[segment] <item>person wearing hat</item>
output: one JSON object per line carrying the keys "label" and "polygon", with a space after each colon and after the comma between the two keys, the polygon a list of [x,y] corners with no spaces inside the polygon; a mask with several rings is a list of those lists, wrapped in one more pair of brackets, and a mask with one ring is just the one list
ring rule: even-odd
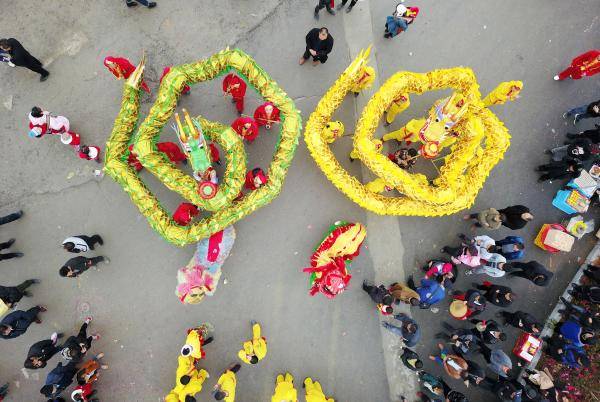
{"label": "person wearing hat", "polygon": [[19,41],[13,38],[7,39],[0,39],[0,52],[2,55],[1,61],[7,62],[9,66],[13,67],[17,66],[20,67],[24,67],[39,74],[40,74],[40,81],[45,81],[51,73],[44,69],[42,63],[25,49]]}
{"label": "person wearing hat", "polygon": [[80,149],[78,154],[79,158],[87,160],[93,160],[99,163],[101,163],[100,156],[100,152],[101,152],[100,148],[96,146],[92,146],[82,145]]}
{"label": "person wearing hat", "polygon": [[271,398],[271,402],[298,402],[297,395],[297,391],[294,386],[294,378],[290,373],[286,372],[285,374],[278,374],[276,378],[276,386],[273,394]]}
{"label": "person wearing hat", "polygon": [[28,116],[29,120],[29,130],[30,128],[29,136],[32,138],[39,138],[47,134],[59,135],[66,132],[69,132],[70,128],[70,121],[64,116],[57,116],[53,115],[48,111],[43,111],[39,106],[34,106]]}
{"label": "person wearing hat", "polygon": [[407,7],[402,4],[398,4],[395,11],[391,16],[387,16],[386,20],[384,38],[391,38],[396,36],[402,32],[407,30],[408,26],[413,23],[417,16],[419,11],[418,7]]}
{"label": "person wearing hat", "polygon": [[382,315],[389,315],[393,313],[393,309],[392,305],[394,301],[394,298],[391,293],[383,284],[378,286],[368,284],[368,281],[363,281],[362,288],[369,295],[373,302],[375,302],[379,311],[380,311]]}
{"label": "person wearing hat", "polygon": [[471,289],[465,292],[454,292],[453,296],[452,296],[455,301],[462,301],[467,308],[465,315],[460,319],[464,320],[468,318],[479,314],[485,310],[487,304],[486,299],[478,290]]}
{"label": "person wearing hat", "polygon": [[306,377],[303,383],[303,387],[305,388],[305,396],[306,402],[335,402],[333,398],[328,398],[324,393],[321,384],[317,381],[313,381],[313,379],[309,377]]}
{"label": "person wearing hat", "polygon": [[387,322],[382,322],[382,326],[388,330],[401,338],[406,346],[410,347],[415,346],[419,339],[421,333],[418,325],[416,321],[401,312],[400,314],[394,315],[394,318],[402,323],[400,327],[391,324]]}
{"label": "person wearing hat", "polygon": [[303,65],[311,56],[313,59],[313,66],[326,62],[328,58],[328,54],[332,51],[334,40],[327,28],[323,27],[321,28],[314,28],[308,32],[305,38],[306,44],[306,48],[304,53],[300,59],[298,64]]}
{"label": "person wearing hat", "polygon": [[465,320],[467,317],[468,312],[468,308],[465,302],[460,300],[454,300],[450,303],[449,308],[449,312],[450,316],[458,320]]}

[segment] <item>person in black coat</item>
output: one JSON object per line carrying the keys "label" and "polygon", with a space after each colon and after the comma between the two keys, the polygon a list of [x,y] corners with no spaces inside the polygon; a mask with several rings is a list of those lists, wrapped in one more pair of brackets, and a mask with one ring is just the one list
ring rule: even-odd
{"label": "person in black coat", "polygon": [[517,205],[498,210],[501,215],[500,217],[503,225],[508,228],[514,230],[520,229],[524,227],[527,223],[533,219],[533,215],[531,214],[529,209],[525,206],[521,205]]}
{"label": "person in black coat", "polygon": [[110,262],[106,257],[100,256],[89,258],[80,256],[69,259],[60,269],[59,272],[60,276],[65,277],[69,277],[73,278],[78,276],[89,269],[90,267],[95,266],[100,262],[104,262],[108,264]]}
{"label": "person in black coat", "polygon": [[99,339],[99,335],[96,334],[88,337],[87,334],[87,328],[93,317],[87,317],[81,327],[80,330],[76,336],[69,336],[62,346],[61,355],[65,360],[77,362],[81,361],[91,346],[93,340]]}
{"label": "person in black coat", "polygon": [[532,281],[535,285],[544,287],[549,285],[551,280],[553,277],[553,273],[545,268],[544,266],[536,261],[531,261],[526,263],[520,262],[513,262],[505,264],[505,269],[508,273],[509,276],[521,277]]}
{"label": "person in black coat", "polygon": [[13,65],[27,68],[39,74],[40,74],[40,81],[45,81],[50,74],[48,71],[43,68],[42,64],[38,59],[34,57],[22,46],[20,42],[13,38],[7,39],[0,39],[0,50],[4,53],[9,55],[10,59],[8,63]]}
{"label": "person in black coat", "polygon": [[63,391],[70,386],[78,370],[77,363],[72,361],[67,364],[68,365],[63,366],[62,362],[59,362],[57,366],[47,374],[45,385],[40,389],[40,393],[49,398],[58,398]]}
{"label": "person in black coat", "polygon": [[58,339],[62,337],[62,334],[57,333],[53,333],[50,338],[34,343],[30,348],[28,352],[26,361],[24,363],[25,368],[34,370],[36,369],[43,368],[47,365],[47,361],[49,360],[63,348],[57,345]]}
{"label": "person in black coat", "polygon": [[585,276],[593,282],[597,284],[600,284],[600,267],[588,264],[586,268],[585,268],[583,272],[584,276]]}
{"label": "person in black coat", "polygon": [[376,286],[370,285],[364,280],[362,287],[365,292],[369,294],[370,298],[376,303],[378,308],[384,315],[388,315],[393,313],[392,303],[394,302],[394,298],[388,289],[383,285]]}
{"label": "person in black coat", "polygon": [[10,308],[14,307],[24,296],[28,297],[32,296],[26,289],[34,284],[39,283],[39,280],[35,279],[26,280],[26,281],[16,286],[0,286],[0,299]]}
{"label": "person in black coat", "polygon": [[315,28],[309,31],[309,32],[306,36],[306,49],[299,62],[300,65],[304,64],[312,55],[313,59],[313,65],[326,62],[328,58],[328,54],[332,51],[334,40],[327,28],[323,27],[324,28]]}
{"label": "person in black coat", "polygon": [[582,137],[584,138],[579,138],[568,144],[545,151],[546,153],[551,155],[553,161],[562,161],[572,159],[577,159],[581,161],[589,160],[593,155],[597,154],[597,149],[589,138]]}
{"label": "person in black coat", "polygon": [[568,293],[574,297],[582,301],[586,301],[590,302],[594,304],[600,304],[600,286],[591,286],[587,285],[583,286],[572,283],[572,290],[568,290]]}
{"label": "person in black coat", "polygon": [[594,129],[591,129],[583,131],[579,133],[567,133],[567,138],[571,139],[575,139],[586,138],[592,141],[592,143],[596,144],[600,144],[600,125],[596,124]]}
{"label": "person in black coat", "polygon": [[499,315],[505,320],[504,325],[510,325],[514,327],[522,330],[531,334],[538,334],[542,331],[542,326],[537,319],[530,314],[520,310],[513,313],[508,312],[504,311],[499,312]]}
{"label": "person in black coat", "polygon": [[39,313],[47,310],[41,306],[36,306],[26,311],[18,310],[7,315],[0,323],[0,338],[5,339],[12,339],[24,334],[32,323],[35,322],[39,324],[41,321],[38,317]]}
{"label": "person in black coat", "polygon": [[423,367],[423,363],[420,359],[417,353],[406,347],[402,347],[403,353],[401,356],[401,359],[404,365],[409,369],[413,371],[419,371]]}
{"label": "person in black coat", "polygon": [[584,165],[577,159],[566,159],[558,162],[554,161],[547,164],[541,165],[535,170],[544,173],[538,178],[538,182],[549,181],[560,179],[573,179],[578,177]]}
{"label": "person in black coat", "polygon": [[473,283],[473,284],[478,290],[482,291],[487,301],[497,306],[503,307],[507,307],[513,302],[514,296],[510,287],[492,284],[491,282],[485,281],[480,285]]}
{"label": "person in black coat", "polygon": [[506,341],[506,334],[502,332],[498,323],[494,320],[482,320],[472,319],[471,323],[475,324],[475,328],[471,328],[471,332],[479,337],[480,340],[487,344],[495,344],[501,341]]}

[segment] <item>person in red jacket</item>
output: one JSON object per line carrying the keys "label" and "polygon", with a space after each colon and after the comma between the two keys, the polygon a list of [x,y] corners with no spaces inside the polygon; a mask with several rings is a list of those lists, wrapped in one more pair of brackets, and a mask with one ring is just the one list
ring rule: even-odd
{"label": "person in red jacket", "polygon": [[267,183],[268,177],[265,173],[261,168],[255,168],[247,172],[245,183],[244,187],[249,190],[255,190],[259,188]]}
{"label": "person in red jacket", "polygon": [[[161,84],[163,79],[170,71],[171,67],[165,67],[162,74],[160,78],[159,85]],[[190,86],[186,84],[183,88],[181,94],[188,95],[189,95],[191,90]]]}
{"label": "person in red jacket", "polygon": [[[137,68],[130,62],[125,58],[108,56],[104,60],[104,64],[113,75],[118,79],[128,79],[133,72]],[[148,93],[150,93],[150,90],[144,80],[141,85],[144,90]]]}
{"label": "person in red jacket", "polygon": [[237,111],[241,115],[244,109],[244,98],[246,91],[247,86],[243,79],[232,73],[230,73],[225,77],[222,85],[222,89],[224,93],[224,96],[232,95],[232,102],[235,103]]}
{"label": "person in red jacket", "polygon": [[249,142],[253,142],[257,137],[259,133],[258,129],[258,125],[254,119],[250,117],[239,117],[232,123],[232,127],[241,137]]}
{"label": "person in red jacket", "polygon": [[554,76],[554,80],[563,80],[567,78],[571,78],[576,80],[585,77],[590,77],[600,72],[600,50],[596,49],[593,49],[574,58],[569,66],[565,70]]}
{"label": "person in red jacket", "polygon": [[161,143],[157,143],[157,151],[164,153],[168,157],[170,161],[176,164],[180,162],[187,165],[187,158],[186,156],[175,143],[171,142],[163,142]]}
{"label": "person in red jacket", "polygon": [[180,204],[176,210],[173,215],[173,219],[178,225],[183,226],[188,226],[194,217],[198,215],[199,211],[198,207],[190,203],[185,202]]}
{"label": "person in red jacket", "polygon": [[257,108],[254,113],[254,117],[259,127],[263,126],[267,129],[270,129],[272,124],[280,121],[280,113],[279,109],[270,102],[266,102],[258,107]]}
{"label": "person in red jacket", "polygon": [[100,148],[96,146],[92,146],[82,145],[80,148],[78,155],[81,159],[92,160],[93,160],[99,163],[101,162],[100,157]]}
{"label": "person in red jacket", "polygon": [[215,145],[214,143],[209,143],[209,148],[211,159],[211,161],[217,164],[217,165],[221,165],[220,158],[220,154],[218,149]]}

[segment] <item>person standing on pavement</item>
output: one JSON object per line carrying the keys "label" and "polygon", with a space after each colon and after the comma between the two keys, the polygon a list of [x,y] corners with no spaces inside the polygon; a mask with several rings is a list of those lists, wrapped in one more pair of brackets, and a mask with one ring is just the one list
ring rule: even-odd
{"label": "person standing on pavement", "polygon": [[387,322],[383,322],[382,326],[387,329],[391,332],[401,337],[406,347],[410,347],[415,346],[420,338],[420,331],[419,326],[416,321],[404,314],[401,313],[394,316],[394,318],[402,323],[400,327],[391,324]]}
{"label": "person standing on pavement", "polygon": [[524,250],[525,246],[523,238],[519,236],[508,236],[501,240],[495,241],[495,245],[494,245],[489,248],[489,252],[494,253],[500,254],[509,261],[513,260],[517,260],[523,258],[525,253]]}
{"label": "person standing on pavement", "polygon": [[462,218],[465,220],[476,220],[474,227],[484,228],[490,230],[494,230],[498,229],[503,225],[510,229],[515,230],[523,228],[527,223],[533,219],[533,216],[528,208],[522,205],[515,205],[499,210],[492,208],[473,214],[466,215]]}
{"label": "person standing on pavement", "polygon": [[392,304],[394,302],[394,298],[388,289],[383,285],[376,286],[368,284],[365,280],[361,288],[369,295],[373,302],[375,302],[379,311],[384,315],[389,315],[393,313],[393,309]]}
{"label": "person standing on pavement", "polygon": [[30,297],[31,295],[26,289],[32,285],[40,282],[36,279],[29,279],[20,284],[16,286],[0,286],[0,317],[4,315],[8,310],[12,308],[24,297]]}
{"label": "person standing on pavement", "polygon": [[386,20],[384,38],[392,38],[396,36],[402,32],[406,31],[409,25],[413,23],[417,16],[419,11],[418,7],[407,7],[401,4],[397,4],[395,12],[390,16],[387,16]]}
{"label": "person standing on pavement", "polygon": [[0,217],[0,225],[6,224],[14,221],[22,217],[23,215],[23,211],[21,210],[18,211],[2,217]]}
{"label": "person standing on pavement", "polygon": [[500,349],[498,348],[492,350],[488,347],[486,345],[482,345],[479,351],[481,353],[488,364],[488,368],[499,376],[501,377],[508,378],[512,369],[512,362],[509,356]]}
{"label": "person standing on pavement", "polygon": [[491,282],[485,281],[480,285],[474,282],[473,284],[478,290],[482,291],[484,295],[486,300],[495,305],[501,307],[507,307],[512,303],[514,299],[514,295],[510,287],[492,284]]}
{"label": "person standing on pavement", "polygon": [[415,290],[411,289],[408,285],[396,282],[391,285],[389,291],[393,298],[395,304],[405,303],[414,306],[418,306],[420,303],[420,296]]}
{"label": "person standing on pavement", "polygon": [[109,265],[110,260],[104,256],[100,256],[89,258],[80,256],[69,259],[60,269],[59,272],[60,276],[65,277],[69,277],[73,278],[78,276],[93,266],[96,266],[99,262],[103,262]]}
{"label": "person standing on pavement", "polygon": [[419,371],[423,367],[423,363],[420,359],[418,354],[412,350],[406,347],[402,347],[403,352],[401,356],[401,359],[404,365],[409,369],[413,371]]}
{"label": "person standing on pavement", "polygon": [[40,81],[45,81],[51,73],[44,69],[42,63],[25,49],[20,42],[13,38],[8,39],[0,39],[0,51],[3,55],[3,61],[5,61],[12,67],[16,66],[20,67],[24,67],[39,74],[40,74]]}
{"label": "person standing on pavement", "polygon": [[103,240],[101,236],[96,234],[92,236],[81,235],[77,235],[66,238],[62,243],[62,247],[68,252],[75,253],[86,252],[90,250],[94,250],[95,244],[103,245]]}
{"label": "person standing on pavement", "polygon": [[43,321],[38,317],[39,313],[47,311],[43,306],[36,306],[26,311],[18,310],[7,315],[0,323],[0,339],[12,339],[20,336],[24,334],[33,322],[40,324]]}
{"label": "person standing on pavement", "polygon": [[567,78],[571,78],[575,80],[581,79],[583,77],[590,77],[600,72],[600,50],[596,49],[593,49],[574,58],[569,66],[563,71],[553,77],[555,81],[563,80]]}
{"label": "person standing on pavement", "polygon": [[264,359],[267,353],[267,345],[266,338],[261,335],[261,329],[260,324],[255,321],[251,321],[253,334],[252,339],[243,343],[243,349],[238,352],[238,356],[244,363],[249,364],[255,364]]}
{"label": "person standing on pavement", "polygon": [[506,334],[502,332],[497,322],[493,320],[482,320],[472,319],[470,322],[476,326],[470,330],[475,335],[482,341],[487,344],[495,344],[501,341],[506,341]]}
{"label": "person standing on pavement", "polygon": [[45,385],[40,389],[40,393],[52,401],[59,400],[58,398],[63,391],[70,386],[78,370],[76,362],[72,361],[64,366],[61,361],[53,370],[49,372],[46,378]]}
{"label": "person standing on pavement", "polygon": [[236,385],[237,383],[236,374],[242,366],[239,363],[231,365],[228,369],[226,369],[220,377],[212,392],[213,397],[217,400],[223,400],[226,402],[235,402]]}
{"label": "person standing on pavement", "polygon": [[[350,13],[351,12],[353,7],[355,6],[358,1],[359,0],[351,0],[349,5],[347,9],[346,8],[346,13]],[[349,1],[347,0],[342,0],[341,5],[340,3],[337,7],[338,10],[344,9],[343,8],[346,4]]]}
{"label": "person standing on pavement", "polygon": [[598,100],[589,104],[573,108],[569,110],[563,114],[563,118],[573,117],[574,119],[573,123],[576,125],[579,121],[584,119],[591,118],[596,118],[600,117],[600,100]]}
{"label": "person standing on pavement", "polygon": [[232,96],[232,103],[234,103],[237,111],[240,116],[242,115],[244,108],[244,98],[246,93],[247,85],[244,80],[233,73],[229,73],[224,79],[222,83],[222,89],[225,96]]}
{"label": "person standing on pavement", "polygon": [[332,8],[334,4],[333,0],[318,0],[318,3],[314,10],[314,17],[317,21],[319,18],[319,11],[324,8],[326,8],[327,12],[332,15],[335,15],[335,11]]}
{"label": "person standing on pavement", "polygon": [[8,383],[7,383],[0,387],[0,402],[2,402],[8,393],[9,385]]}
{"label": "person standing on pavement", "polygon": [[323,27],[321,28],[314,28],[308,32],[305,39],[306,41],[306,49],[303,55],[300,59],[299,64],[303,65],[312,55],[314,67],[320,63],[325,63],[328,58],[328,54],[332,51],[334,40],[327,28]]}
{"label": "person standing on pavement", "polygon": [[153,1],[143,0],[125,0],[127,7],[132,7],[136,6],[140,4],[148,8],[153,8],[157,6],[157,3]]}
{"label": "person standing on pavement", "polygon": [[68,337],[62,346],[61,355],[65,360],[69,361],[80,362],[91,347],[92,341],[100,339],[100,334],[94,334],[90,336],[87,336],[87,329],[92,319],[91,315],[85,319],[77,335]]}
{"label": "person standing on pavement", "polygon": [[497,314],[504,319],[504,325],[510,325],[531,334],[538,334],[542,331],[542,326],[537,319],[530,314],[520,310],[512,313],[505,311],[501,311]]}
{"label": "person standing on pavement", "polygon": [[529,280],[538,286],[545,287],[549,285],[552,279],[554,274],[536,261],[531,261],[526,263],[520,262],[513,262],[506,264],[505,270],[509,272],[509,276],[521,277]]}
{"label": "person standing on pavement", "polygon": [[54,355],[60,351],[61,347],[57,345],[58,338],[62,338],[63,334],[54,332],[49,339],[45,339],[35,343],[31,346],[28,352],[27,357],[24,363],[25,368],[34,370],[36,369],[43,368],[47,365],[47,361],[51,359]]}

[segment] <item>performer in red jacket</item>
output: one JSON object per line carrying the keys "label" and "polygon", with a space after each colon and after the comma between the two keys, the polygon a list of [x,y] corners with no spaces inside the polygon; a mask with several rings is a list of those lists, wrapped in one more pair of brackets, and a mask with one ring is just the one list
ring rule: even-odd
{"label": "performer in red jacket", "polygon": [[80,148],[78,155],[81,159],[92,160],[93,160],[99,163],[101,162],[100,157],[100,148],[96,146],[92,146],[82,145]]}
{"label": "performer in red jacket", "polygon": [[[171,67],[165,67],[161,76],[159,84],[161,84],[164,77],[166,75],[170,72]],[[189,95],[191,89],[189,85],[186,84],[183,88],[181,94],[188,95]]]}
{"label": "performer in red jacket", "polygon": [[244,107],[244,98],[246,91],[247,86],[243,79],[232,73],[229,73],[224,79],[222,86],[223,91],[225,96],[232,95],[232,100],[236,105],[237,110],[240,115],[243,113]]}
{"label": "performer in red jacket", "polygon": [[[135,69],[136,67],[132,64],[127,59],[119,57],[113,57],[109,56],[104,59],[104,64],[110,72],[114,74],[117,79],[128,79]],[[150,93],[150,90],[144,80],[141,85],[144,90],[148,93]]]}
{"label": "performer in red jacket", "polygon": [[194,217],[198,215],[199,213],[198,207],[190,203],[185,202],[180,204],[176,210],[173,215],[173,219],[178,225],[183,226],[188,226]]}
{"label": "performer in red jacket", "polygon": [[168,157],[170,161],[177,164],[177,163],[181,162],[185,164],[187,163],[187,158],[186,156],[175,143],[171,142],[163,142],[161,143],[157,143],[157,150],[164,153]]}
{"label": "performer in red jacket", "polygon": [[270,102],[266,102],[258,107],[257,108],[254,113],[254,117],[259,127],[264,125],[266,129],[270,129],[272,124],[280,121],[280,113],[279,109]]}
{"label": "performer in red jacket", "polygon": [[265,173],[261,168],[255,168],[247,172],[245,183],[244,187],[249,190],[255,190],[259,188],[267,183],[268,177]]}
{"label": "performer in red jacket", "polygon": [[253,141],[257,138],[258,134],[258,125],[255,120],[250,117],[239,117],[232,123],[232,127],[241,137],[249,142]]}
{"label": "performer in red jacket", "polygon": [[572,60],[571,65],[554,77],[554,80],[563,80],[567,78],[571,78],[576,80],[585,77],[590,77],[600,72],[600,50],[597,49],[593,49],[576,57],[576,58]]}

